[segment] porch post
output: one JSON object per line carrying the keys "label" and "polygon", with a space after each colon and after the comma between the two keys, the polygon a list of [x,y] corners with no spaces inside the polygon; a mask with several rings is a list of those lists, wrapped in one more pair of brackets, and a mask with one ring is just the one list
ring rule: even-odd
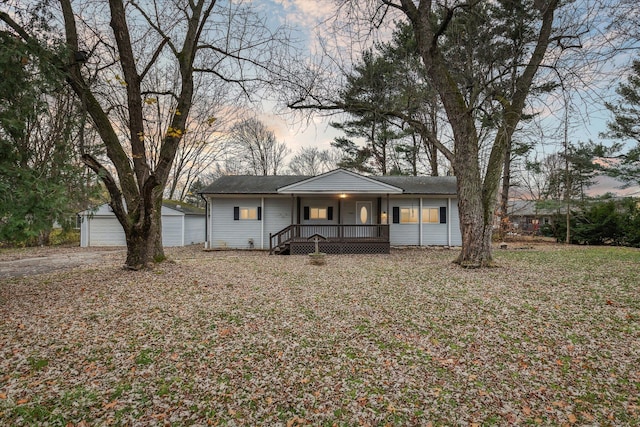
{"label": "porch post", "polygon": [[291,194],[291,198],[290,211],[291,212],[290,217],[290,224],[293,224],[294,222],[294,204],[295,198],[293,194]]}
{"label": "porch post", "polygon": [[389,200],[389,195],[387,192],[386,199],[386,210],[387,214],[386,223],[388,226],[389,222],[389,218],[391,213],[389,209],[390,205]]}
{"label": "porch post", "polygon": [[263,196],[261,199],[261,214],[262,212],[261,219],[261,249],[264,250],[264,234],[265,230],[264,226],[265,212],[265,200]]}

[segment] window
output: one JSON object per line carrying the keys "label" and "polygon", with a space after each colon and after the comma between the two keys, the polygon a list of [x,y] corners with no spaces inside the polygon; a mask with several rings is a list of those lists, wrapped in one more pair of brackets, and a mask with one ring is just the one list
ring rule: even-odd
{"label": "window", "polygon": [[[413,207],[402,207],[394,206],[392,212],[392,222],[395,224],[414,224],[419,222],[418,213],[419,215],[419,208]],[[436,223],[445,224],[447,221],[447,207],[441,207],[437,208],[422,208],[422,223]]]}
{"label": "window", "polygon": [[234,207],[234,220],[261,220],[261,207]]}
{"label": "window", "polygon": [[240,210],[240,220],[253,220],[257,219],[257,208],[245,208],[241,207]]}
{"label": "window", "polygon": [[418,210],[419,209],[411,207],[413,208],[400,208],[400,223],[418,223]]}
{"label": "window", "polygon": [[440,222],[439,217],[439,209],[437,208],[423,208],[422,215],[422,222],[425,223],[438,223]]}
{"label": "window", "polygon": [[314,207],[310,208],[310,219],[315,220],[323,220],[327,219],[327,209],[325,208],[312,208]]}
{"label": "window", "polygon": [[304,206],[303,211],[303,216],[304,220],[326,220],[333,221],[333,206],[323,207],[314,207]]}

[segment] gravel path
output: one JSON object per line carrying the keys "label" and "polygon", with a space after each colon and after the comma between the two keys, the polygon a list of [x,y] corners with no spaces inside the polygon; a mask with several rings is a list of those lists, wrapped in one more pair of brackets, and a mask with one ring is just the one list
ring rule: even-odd
{"label": "gravel path", "polygon": [[21,250],[9,251],[0,255],[0,279],[7,278],[29,276],[94,264],[114,263],[123,262],[125,250],[121,248],[53,248],[35,249]]}

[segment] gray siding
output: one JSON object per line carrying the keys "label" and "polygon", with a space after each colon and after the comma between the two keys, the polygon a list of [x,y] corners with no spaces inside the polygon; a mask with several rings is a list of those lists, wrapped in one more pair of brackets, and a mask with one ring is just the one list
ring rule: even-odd
{"label": "gray siding", "polygon": [[[378,197],[371,196],[373,197],[351,197],[343,200],[341,210],[341,215],[342,217],[341,222],[344,224],[357,224],[357,202],[371,202],[371,224],[376,224],[378,221]],[[386,197],[382,202],[384,208],[386,205]]]}
{"label": "gray siding", "polygon": [[256,207],[261,206],[261,197],[246,197],[230,199],[218,198],[210,199],[210,211],[211,215],[210,234],[211,237],[209,242],[210,248],[216,248],[220,249],[225,248],[250,249],[249,239],[253,239],[254,243],[254,248],[260,248],[261,224],[262,221],[254,220],[234,220],[234,207]]}
{"label": "gray siding", "polygon": [[163,246],[167,247],[178,246],[182,246],[183,244],[182,238],[183,234],[183,216],[163,215],[161,219],[162,223],[162,238]]}
{"label": "gray siding", "polygon": [[462,240],[460,226],[460,220],[457,202],[457,199],[453,198],[452,197],[450,207],[451,205],[451,213],[450,217],[451,221],[451,241],[450,246],[462,246]]}
{"label": "gray siding", "polygon": [[[440,245],[445,246],[449,245],[448,238],[448,223],[450,215],[449,209],[447,209],[447,223],[443,224],[439,223],[422,223],[422,245],[425,246],[435,245],[440,246]],[[434,208],[447,207],[447,199],[439,199],[423,198],[422,203],[422,208]]]}
{"label": "gray siding", "polygon": [[419,208],[419,204],[420,202],[418,198],[391,198],[390,203],[389,221],[390,225],[390,245],[419,245],[419,223],[407,224],[393,224],[393,207],[410,207]]}
{"label": "gray siding", "polygon": [[[102,205],[94,211],[86,211],[81,214],[82,219],[81,230],[81,246],[126,246],[125,236],[121,226],[107,205]],[[204,216],[193,216],[195,221],[191,222],[179,211],[162,206],[162,230],[163,246],[181,246],[185,244],[198,243],[204,241],[204,228],[205,220]],[[183,223],[184,218],[187,222]]]}
{"label": "gray siding", "polygon": [[[293,202],[290,197],[285,198],[265,198],[263,215],[264,225],[264,249],[269,249],[269,233],[275,234],[291,224],[291,205]],[[256,246],[260,244],[260,242],[256,242]]]}
{"label": "gray siding", "polygon": [[88,228],[89,233],[88,242],[88,246],[126,246],[126,239],[122,227],[115,216],[95,216],[89,219]]}
{"label": "gray siding", "polygon": [[80,238],[80,246],[83,247],[88,247],[89,245],[88,239],[89,235],[88,230],[88,217],[86,216],[81,216]]}
{"label": "gray siding", "polygon": [[201,215],[187,215],[184,217],[185,221],[185,233],[184,244],[188,245],[205,242],[205,216]]}
{"label": "gray siding", "polygon": [[334,193],[343,191],[349,193],[387,193],[401,191],[393,186],[341,170],[337,170],[333,172],[318,176],[296,184],[292,184],[286,192],[295,192],[299,193],[312,192],[329,192]]}
{"label": "gray siding", "polygon": [[[331,198],[325,197],[301,197],[300,205],[301,209],[300,220],[301,224],[338,224],[338,201],[335,197]],[[313,219],[305,220],[304,217],[304,209],[305,205],[311,208],[324,208],[333,207],[333,220],[311,220]]]}

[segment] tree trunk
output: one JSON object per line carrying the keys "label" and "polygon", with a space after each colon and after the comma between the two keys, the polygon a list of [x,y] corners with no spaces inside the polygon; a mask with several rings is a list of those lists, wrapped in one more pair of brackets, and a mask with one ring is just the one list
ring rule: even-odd
{"label": "tree trunk", "polygon": [[465,268],[477,268],[493,266],[492,249],[492,215],[494,206],[485,206],[483,201],[481,184],[477,178],[473,178],[472,168],[456,168],[458,195],[458,207],[460,218],[460,225],[462,241],[462,246],[460,254],[454,262]]}
{"label": "tree trunk", "polygon": [[[127,255],[125,266],[127,269],[138,270],[148,267],[152,262],[160,262],[165,260],[164,250],[163,250],[161,229],[162,231],[161,216],[162,194],[160,190],[156,190],[154,196],[146,200],[149,206],[141,206],[138,212],[143,212],[140,218],[126,218],[130,221],[134,221],[129,227],[121,222],[125,233],[127,245]],[[139,203],[144,204],[144,197]]]}
{"label": "tree trunk", "polygon": [[509,219],[508,206],[511,172],[511,157],[512,145],[509,144],[506,152],[503,171],[502,190],[500,205],[500,228],[499,232],[501,240],[504,240],[507,234],[509,226]]}

